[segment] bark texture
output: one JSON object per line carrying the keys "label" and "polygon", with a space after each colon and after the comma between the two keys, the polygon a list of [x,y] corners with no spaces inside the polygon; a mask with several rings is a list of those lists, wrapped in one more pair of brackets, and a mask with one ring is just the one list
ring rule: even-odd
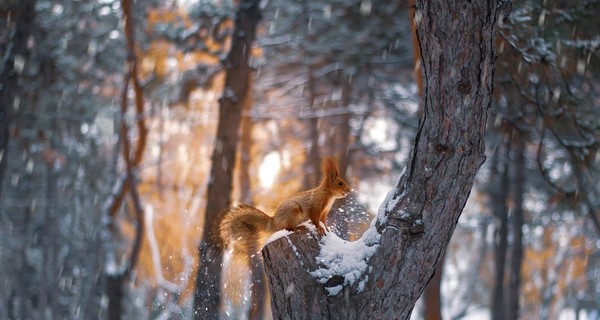
{"label": "bark texture", "polygon": [[219,101],[219,118],[210,174],[210,181],[207,193],[207,205],[205,213],[205,223],[203,235],[199,248],[200,263],[196,280],[196,289],[194,295],[194,319],[218,319],[220,299],[220,278],[222,259],[222,251],[216,226],[221,212],[230,206],[233,180],[233,170],[235,162],[235,156],[238,145],[242,106],[248,91],[250,68],[248,64],[257,26],[261,16],[259,5],[260,0],[244,0],[239,3],[236,16],[230,51],[224,62],[225,76],[225,86],[223,94]]}
{"label": "bark texture", "polygon": [[[424,81],[424,111],[405,173],[387,197],[388,201],[383,204],[374,227],[381,236],[379,246],[368,262],[369,272],[362,275],[364,290],[359,290],[360,281],[345,287],[336,296],[328,296],[324,287],[308,273],[319,266],[315,258],[319,253],[319,240],[307,232],[299,232],[271,243],[262,251],[271,290],[273,317],[279,319],[408,319],[418,298],[433,275],[434,269],[450,239],[470,192],[476,174],[485,158],[484,136],[488,111],[491,103],[496,13],[496,1],[453,1],[417,1],[416,23],[422,58]],[[334,276],[324,286],[334,286],[343,282]]]}

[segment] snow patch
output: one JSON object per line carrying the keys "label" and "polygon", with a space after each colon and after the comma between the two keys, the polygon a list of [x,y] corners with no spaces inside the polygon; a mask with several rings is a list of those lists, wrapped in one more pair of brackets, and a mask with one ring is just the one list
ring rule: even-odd
{"label": "snow patch", "polygon": [[331,287],[327,287],[326,290],[328,291],[328,295],[330,296],[334,296],[336,295],[342,290],[343,286],[341,285],[336,285],[338,286]]}
{"label": "snow patch", "polygon": [[302,267],[304,267],[304,264],[298,251],[297,248],[292,242],[289,238],[290,237],[286,237],[287,240],[290,246],[294,252],[295,256],[296,254],[297,259]]}
{"label": "snow patch", "polygon": [[381,235],[377,232],[375,228],[369,228],[359,240],[352,242],[341,239],[335,234],[330,232],[325,234],[321,240],[321,249],[319,255],[316,257],[317,261],[322,267],[309,273],[320,283],[324,284],[330,279],[335,276],[340,276],[344,278],[344,284],[326,288],[330,296],[338,294],[345,285],[351,286],[357,281],[361,280],[358,287],[359,293],[363,290],[368,277],[361,279],[368,269],[368,261],[378,248]]}
{"label": "snow patch", "polygon": [[270,243],[279,239],[283,237],[287,237],[289,235],[293,233],[293,232],[283,229],[272,234],[266,241],[264,246],[268,245]]}

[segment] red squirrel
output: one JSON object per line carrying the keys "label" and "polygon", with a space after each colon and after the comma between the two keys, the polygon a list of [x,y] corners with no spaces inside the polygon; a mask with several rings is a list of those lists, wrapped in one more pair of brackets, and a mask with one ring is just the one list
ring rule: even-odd
{"label": "red squirrel", "polygon": [[302,192],[282,202],[277,208],[273,217],[266,214],[260,210],[248,205],[242,205],[230,209],[224,216],[219,228],[219,232],[226,246],[232,246],[235,252],[248,258],[259,251],[263,245],[259,241],[282,229],[292,231],[302,222],[309,220],[314,224],[319,235],[324,235],[325,229],[320,225],[320,221],[325,225],[327,217],[335,199],[345,198],[352,188],[340,177],[334,160],[329,157],[323,160],[323,179],[316,188]]}

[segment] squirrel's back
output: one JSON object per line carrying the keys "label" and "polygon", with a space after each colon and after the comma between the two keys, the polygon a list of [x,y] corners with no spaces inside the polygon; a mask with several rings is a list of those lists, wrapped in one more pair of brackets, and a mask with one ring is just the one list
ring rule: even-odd
{"label": "squirrel's back", "polygon": [[224,216],[219,228],[220,235],[224,242],[225,246],[231,246],[236,256],[249,257],[257,253],[261,247],[260,241],[265,232],[273,232],[273,218],[256,208],[248,205],[239,205],[241,206],[231,208]]}

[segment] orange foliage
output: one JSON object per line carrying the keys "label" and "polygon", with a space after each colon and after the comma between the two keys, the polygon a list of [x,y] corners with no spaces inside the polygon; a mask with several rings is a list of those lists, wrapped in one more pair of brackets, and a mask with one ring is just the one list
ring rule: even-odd
{"label": "orange foliage", "polygon": [[[545,300],[552,308],[557,298],[566,295],[566,290],[572,290],[581,291],[586,289],[587,285],[585,274],[589,256],[593,250],[586,244],[584,235],[571,235],[557,227],[549,226],[544,228],[540,247],[526,246],[524,261],[521,271],[523,282],[522,293],[525,304],[524,308],[539,308]],[[566,246],[560,243],[566,242]]]}

